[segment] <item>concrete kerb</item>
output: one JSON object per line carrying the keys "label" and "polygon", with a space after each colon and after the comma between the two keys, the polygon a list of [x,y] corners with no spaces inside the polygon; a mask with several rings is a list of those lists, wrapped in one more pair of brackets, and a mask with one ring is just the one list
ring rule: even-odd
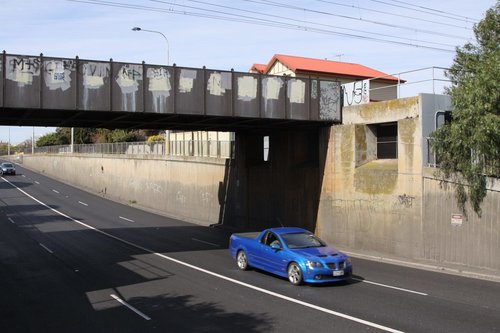
{"label": "concrete kerb", "polygon": [[500,272],[488,270],[480,269],[476,271],[464,270],[458,265],[449,264],[445,265],[431,264],[432,263],[405,260],[401,258],[388,257],[380,255],[373,255],[340,249],[345,253],[352,257],[367,260],[386,263],[401,266],[412,268],[453,275],[490,281],[500,283]]}

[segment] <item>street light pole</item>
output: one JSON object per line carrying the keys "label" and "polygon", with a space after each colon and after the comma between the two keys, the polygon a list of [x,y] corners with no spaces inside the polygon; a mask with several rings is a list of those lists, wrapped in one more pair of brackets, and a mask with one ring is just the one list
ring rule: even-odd
{"label": "street light pole", "polygon": [[32,140],[32,155],[34,155],[35,147],[35,128],[33,125]]}
{"label": "street light pole", "polygon": [[163,33],[159,31],[143,29],[139,27],[134,27],[133,26],[132,31],[142,31],[154,33],[160,34],[165,40],[167,44],[167,67],[169,64],[169,42],[167,38]]}
{"label": "street light pole", "polygon": [[10,148],[11,144],[10,135],[10,125],[8,128],[8,155],[10,158]]}
{"label": "street light pole", "polygon": [[[143,29],[139,27],[134,27],[133,26],[132,31],[142,31],[160,34],[165,40],[167,44],[167,66],[169,66],[169,42],[167,38],[162,32],[153,30]],[[170,131],[166,129],[165,134],[165,153],[166,155],[170,155]]]}

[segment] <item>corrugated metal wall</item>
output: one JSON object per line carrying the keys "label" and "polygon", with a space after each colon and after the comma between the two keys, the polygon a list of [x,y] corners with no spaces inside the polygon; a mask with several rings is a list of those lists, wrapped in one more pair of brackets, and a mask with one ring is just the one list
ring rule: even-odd
{"label": "corrugated metal wall", "polygon": [[491,189],[487,191],[487,195],[482,205],[482,216],[478,217],[470,208],[467,212],[467,216],[460,218],[461,214],[456,202],[453,186],[441,186],[440,181],[432,178],[425,177],[423,181],[423,217],[422,221],[423,231],[424,258],[439,263],[464,265],[470,268],[500,269],[500,191]]}

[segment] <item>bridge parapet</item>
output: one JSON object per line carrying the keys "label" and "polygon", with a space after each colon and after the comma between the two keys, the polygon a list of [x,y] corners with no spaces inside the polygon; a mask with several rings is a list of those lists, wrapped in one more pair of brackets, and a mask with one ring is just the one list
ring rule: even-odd
{"label": "bridge parapet", "polygon": [[341,122],[341,95],[339,82],[321,79],[299,78],[196,68],[131,63],[50,57],[8,54],[4,51],[0,59],[0,123],[6,125],[10,124],[23,125],[132,128],[180,128],[201,129],[207,127],[214,129],[238,127],[253,119],[252,125],[264,126],[286,120],[287,124],[298,121],[328,123]]}

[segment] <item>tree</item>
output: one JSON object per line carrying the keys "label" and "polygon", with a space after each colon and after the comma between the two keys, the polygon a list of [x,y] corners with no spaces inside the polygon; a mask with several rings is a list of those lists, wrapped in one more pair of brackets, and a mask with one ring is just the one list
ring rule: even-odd
{"label": "tree", "polygon": [[155,142],[164,142],[165,140],[165,135],[161,135],[160,134],[156,135],[153,135],[148,137],[147,140],[148,143]]}
{"label": "tree", "polygon": [[126,130],[117,129],[112,131],[110,136],[111,138],[111,142],[131,142],[144,141],[145,139],[138,131]]}
{"label": "tree", "polygon": [[457,202],[465,216],[465,206],[468,201],[476,213],[481,217],[481,204],[486,194],[487,176],[500,177],[500,34],[500,3],[499,2],[487,11],[484,18],[474,26],[476,44],[468,43],[462,47],[457,48],[453,65],[447,72],[447,77],[451,79],[452,85],[446,92],[451,95],[453,109],[451,122],[441,127],[433,133],[431,143],[439,162],[440,168],[438,172],[442,180],[450,180],[455,186],[455,191]]}
{"label": "tree", "polygon": [[[50,133],[40,137],[37,141],[37,147],[59,145],[67,145],[71,143],[71,128],[65,128],[57,127],[55,133]],[[94,137],[96,133],[97,129],[87,128],[74,128],[74,144],[87,144],[94,143]]]}
{"label": "tree", "polygon": [[6,143],[0,142],[0,156],[3,155],[7,155],[8,151],[8,143]]}
{"label": "tree", "polygon": [[37,147],[50,146],[61,145],[60,137],[55,132],[53,133],[49,133],[42,136],[37,140],[36,145]]}

